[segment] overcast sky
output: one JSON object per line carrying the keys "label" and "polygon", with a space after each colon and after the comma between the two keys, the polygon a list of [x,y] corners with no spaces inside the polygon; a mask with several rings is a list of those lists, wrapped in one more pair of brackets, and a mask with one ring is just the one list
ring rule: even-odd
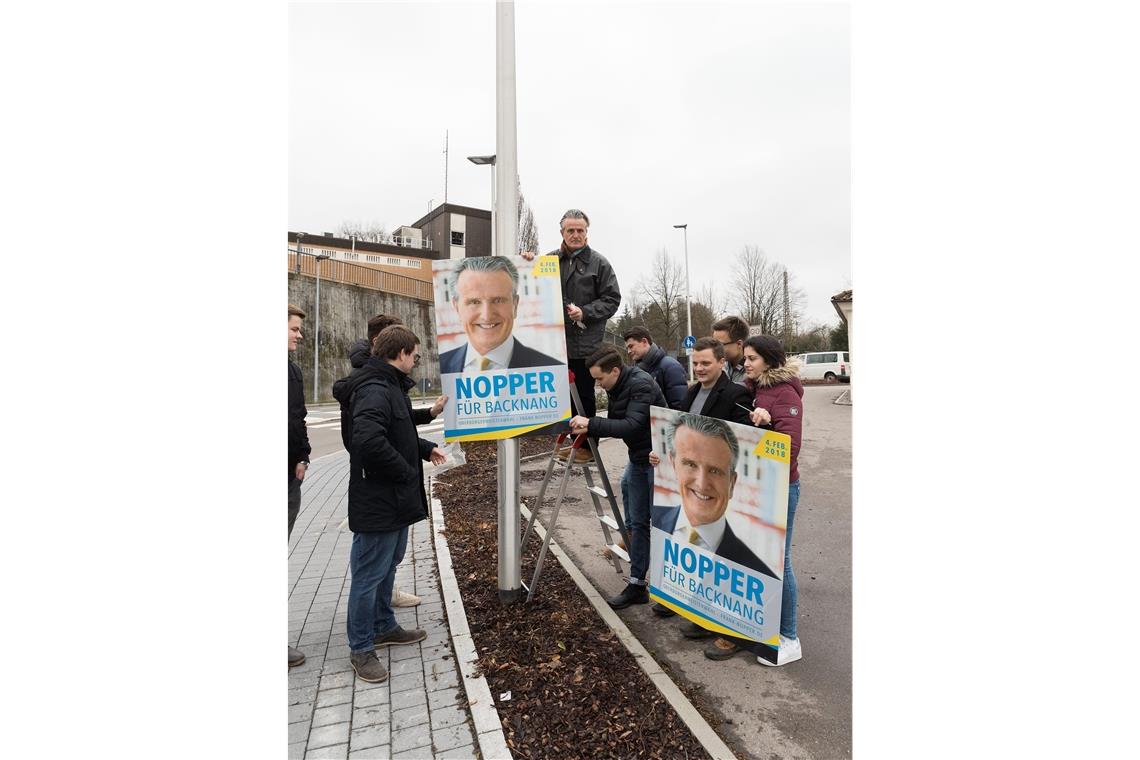
{"label": "overcast sky", "polygon": [[[589,242],[614,264],[624,296],[632,291],[660,248],[683,263],[682,233],[671,225],[688,223],[690,271],[695,295],[705,283],[727,283],[731,259],[746,245],[755,245],[786,266],[807,297],[804,311],[809,322],[839,323],[829,297],[850,286],[849,12],[847,3],[516,2],[518,168],[524,194],[535,213],[542,250],[557,247],[559,217],[569,206],[583,209],[591,218]],[[495,8],[484,2],[296,4],[290,12],[289,228],[314,233],[334,231],[345,221],[383,223],[390,229],[413,222],[444,199],[444,135],[451,135],[447,201],[485,209],[490,205],[490,169],[469,164],[466,156],[495,153]]]}

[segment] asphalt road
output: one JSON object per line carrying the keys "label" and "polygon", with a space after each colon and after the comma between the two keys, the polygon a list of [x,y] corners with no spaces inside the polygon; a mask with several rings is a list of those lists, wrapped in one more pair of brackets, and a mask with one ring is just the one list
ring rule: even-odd
{"label": "asphalt road", "polygon": [[[805,430],[799,465],[803,489],[794,527],[792,556],[800,591],[798,629],[804,652],[803,660],[778,669],[762,666],[744,652],[720,663],[703,657],[703,643],[681,637],[679,617],[663,620],[652,615],[647,606],[635,606],[619,612],[633,632],[680,683],[696,687],[705,706],[720,719],[717,731],[741,758],[792,760],[796,758],[849,758],[851,754],[851,406],[832,403],[851,386],[828,385],[805,388]],[[596,587],[607,593],[618,593],[625,583],[602,553],[602,534],[580,474],[572,478],[554,536]],[[616,439],[602,442],[602,455],[615,490],[628,458],[624,444]],[[523,496],[537,492],[546,460],[524,462]]]}

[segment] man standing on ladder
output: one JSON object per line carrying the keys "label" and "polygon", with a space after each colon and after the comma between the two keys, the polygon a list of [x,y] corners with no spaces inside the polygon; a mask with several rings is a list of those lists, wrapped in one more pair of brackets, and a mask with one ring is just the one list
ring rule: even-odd
{"label": "man standing on ladder", "polygon": [[[591,418],[597,414],[593,380],[589,373],[587,359],[601,346],[607,320],[617,313],[622,298],[615,272],[607,259],[587,244],[589,217],[579,209],[568,209],[560,219],[560,231],[563,241],[559,248],[549,254],[559,256],[562,298],[566,314],[565,323],[568,369],[574,373],[575,383],[583,408],[575,410],[581,416]],[[588,447],[581,447],[576,454],[578,462],[590,461],[592,455]],[[536,253],[529,251],[520,255],[532,261]],[[567,458],[572,449],[566,447],[560,455]]]}
{"label": "man standing on ladder", "polygon": [[663,393],[651,376],[642,369],[625,365],[617,348],[607,345],[594,352],[585,361],[590,376],[608,395],[608,417],[575,416],[570,421],[571,433],[598,437],[622,438],[628,447],[629,462],[622,480],[622,494],[630,540],[630,574],[626,589],[606,602],[614,609],[622,609],[633,604],[645,604],[649,602],[647,574],[650,556],[650,515],[653,487],[653,469],[649,462],[651,446],[650,405],[668,407]]}

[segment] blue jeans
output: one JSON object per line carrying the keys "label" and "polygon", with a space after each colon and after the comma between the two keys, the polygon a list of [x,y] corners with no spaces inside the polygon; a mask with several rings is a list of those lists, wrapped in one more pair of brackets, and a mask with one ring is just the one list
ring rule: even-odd
{"label": "blue jeans", "polygon": [[788,495],[787,524],[782,591],[780,633],[786,638],[797,638],[797,619],[798,595],[796,579],[792,568],[791,553],[794,515],[800,496],[800,481],[789,484]]}
{"label": "blue jeans", "polygon": [[354,654],[373,650],[375,637],[393,631],[397,626],[394,613],[390,606],[396,569],[404,557],[407,544],[408,527],[393,531],[354,534],[350,556],[350,566],[352,577],[348,605],[347,632],[350,649]]}
{"label": "blue jeans", "polygon": [[650,512],[652,499],[654,476],[653,465],[629,462],[621,479],[621,490],[626,526],[630,539],[630,582],[645,586],[650,556]]}

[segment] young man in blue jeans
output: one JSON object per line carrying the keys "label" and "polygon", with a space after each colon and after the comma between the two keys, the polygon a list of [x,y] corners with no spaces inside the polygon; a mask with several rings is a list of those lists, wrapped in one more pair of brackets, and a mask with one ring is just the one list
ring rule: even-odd
{"label": "young man in blue jeans", "polygon": [[629,452],[629,461],[622,479],[622,492],[630,541],[630,575],[626,589],[606,602],[614,609],[621,609],[634,604],[645,604],[649,601],[647,576],[650,554],[650,513],[653,485],[653,469],[647,458],[651,449],[650,406],[668,407],[663,393],[651,376],[642,369],[624,365],[620,352],[613,345],[605,345],[586,359],[588,370],[598,386],[608,393],[608,412],[606,418],[575,416],[570,421],[571,431],[576,434],[585,433],[592,437],[612,437],[624,439]]}
{"label": "young man in blue jeans", "polygon": [[392,325],[379,332],[368,365],[377,371],[360,377],[360,382],[345,389],[352,412],[348,517],[350,529],[354,534],[350,557],[351,580],[347,625],[351,665],[361,680],[380,683],[389,677],[374,651],[377,646],[413,644],[427,638],[423,629],[407,631],[398,624],[390,604],[396,569],[403,558],[407,547],[408,527],[428,516],[422,461],[442,464],[446,456],[431,442],[418,437],[408,390],[415,385],[409,375],[420,359],[418,337],[403,325]]}

